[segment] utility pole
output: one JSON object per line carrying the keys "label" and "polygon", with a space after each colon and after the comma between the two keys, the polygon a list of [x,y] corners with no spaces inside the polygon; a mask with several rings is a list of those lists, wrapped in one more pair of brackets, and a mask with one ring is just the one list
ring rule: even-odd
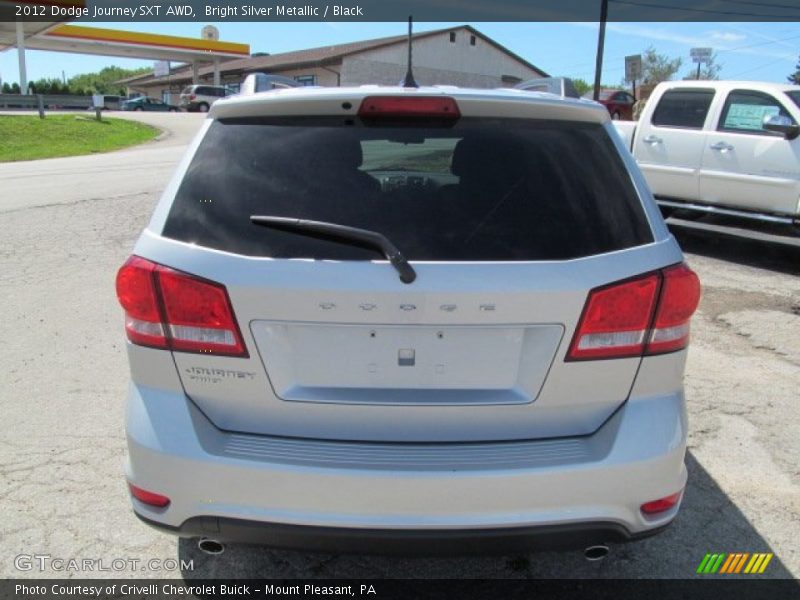
{"label": "utility pole", "polygon": [[601,0],[601,11],[599,25],[598,41],[596,59],[596,64],[593,97],[595,101],[599,100],[600,92],[602,70],[603,62],[604,44],[608,7],[608,0]]}

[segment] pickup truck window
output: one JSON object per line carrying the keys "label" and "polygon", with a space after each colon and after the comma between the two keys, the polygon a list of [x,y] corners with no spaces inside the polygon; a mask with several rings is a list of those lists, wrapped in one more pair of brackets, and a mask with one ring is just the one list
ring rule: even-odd
{"label": "pickup truck window", "polygon": [[656,126],[696,129],[702,129],[710,106],[715,94],[714,90],[691,90],[675,89],[664,93],[654,111],[651,122]]}
{"label": "pickup truck window", "polygon": [[763,129],[763,122],[766,117],[780,115],[792,118],[776,98],[768,94],[751,90],[733,90],[727,97],[718,126],[718,130],[753,134],[776,135]]}

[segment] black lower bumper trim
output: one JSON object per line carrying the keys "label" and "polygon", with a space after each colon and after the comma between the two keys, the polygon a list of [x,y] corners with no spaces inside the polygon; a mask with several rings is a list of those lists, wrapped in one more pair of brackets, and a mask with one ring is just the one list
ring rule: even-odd
{"label": "black lower bumper trim", "polygon": [[221,542],[232,542],[258,544],[276,548],[331,553],[422,555],[454,555],[499,554],[559,549],[583,549],[592,545],[633,541],[654,535],[664,530],[668,525],[637,533],[631,533],[622,525],[610,522],[591,522],[557,525],[461,530],[413,530],[342,528],[284,524],[205,516],[191,518],[178,527],[167,526],[136,514],[146,524],[162,531],[183,537],[205,537]]}

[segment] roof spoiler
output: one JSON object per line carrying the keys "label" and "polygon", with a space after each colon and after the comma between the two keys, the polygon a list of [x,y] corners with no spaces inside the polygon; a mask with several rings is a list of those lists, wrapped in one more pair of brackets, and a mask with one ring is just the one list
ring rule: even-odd
{"label": "roof spoiler", "polygon": [[565,98],[579,98],[581,97],[571,79],[563,77],[548,77],[529,80],[513,86],[517,89],[528,91],[548,93],[556,95]]}
{"label": "roof spoiler", "polygon": [[240,95],[251,95],[256,93],[270,91],[276,89],[284,89],[298,87],[302,87],[302,84],[291,78],[279,75],[260,73],[254,73],[247,75],[240,88]]}

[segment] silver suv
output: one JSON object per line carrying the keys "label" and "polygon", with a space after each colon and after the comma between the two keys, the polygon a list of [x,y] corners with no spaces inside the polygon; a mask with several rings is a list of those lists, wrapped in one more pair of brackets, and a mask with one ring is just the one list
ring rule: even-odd
{"label": "silver suv", "polygon": [[232,90],[224,86],[202,85],[192,85],[185,88],[180,95],[180,107],[185,110],[191,112],[208,112],[211,106],[217,101],[233,94]]}
{"label": "silver suv", "polygon": [[639,170],[611,126],[606,108],[594,103],[519,90],[359,88],[279,90],[216,102],[116,281],[124,312],[132,379],[127,409],[128,479],[135,513],[149,525],[183,536],[332,551],[481,551],[496,544],[507,550],[634,540],[658,532],[676,517],[688,473],[684,465],[686,425],[682,379],[691,317],[699,301],[699,283],[667,229]]}

